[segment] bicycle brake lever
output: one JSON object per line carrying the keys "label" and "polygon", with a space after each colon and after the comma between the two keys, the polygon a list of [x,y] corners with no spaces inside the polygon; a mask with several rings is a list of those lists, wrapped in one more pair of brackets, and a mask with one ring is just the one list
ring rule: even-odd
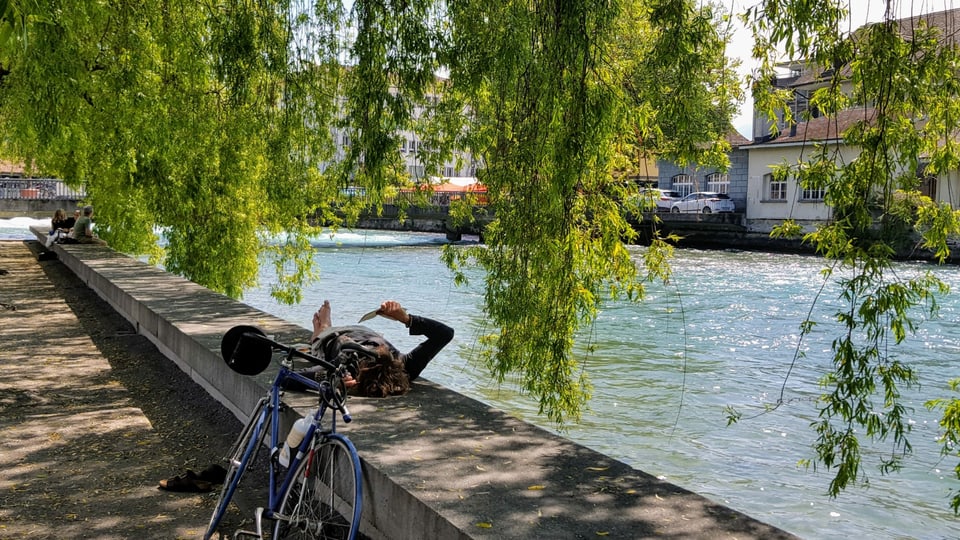
{"label": "bicycle brake lever", "polygon": [[326,382],[327,386],[326,390],[321,389],[320,398],[327,406],[336,411],[339,411],[345,423],[350,423],[352,418],[345,404],[346,398],[346,388],[343,379],[343,373],[349,373],[346,366],[342,365],[330,373]]}
{"label": "bicycle brake lever", "polygon": [[[340,387],[337,391],[338,393],[337,399],[341,415],[345,423],[351,423],[352,418],[346,406],[347,390],[342,378],[342,376],[339,377]],[[340,370],[349,372],[346,368],[346,366],[341,366]]]}

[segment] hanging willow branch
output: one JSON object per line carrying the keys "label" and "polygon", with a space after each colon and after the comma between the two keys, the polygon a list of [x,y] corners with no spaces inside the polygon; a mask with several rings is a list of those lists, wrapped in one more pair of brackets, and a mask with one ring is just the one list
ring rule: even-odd
{"label": "hanging willow branch", "polygon": [[[960,213],[945,204],[938,205],[918,191],[922,172],[934,176],[954,171],[960,163],[956,138],[960,130],[960,94],[956,79],[960,58],[955,38],[925,24],[922,18],[897,21],[889,1],[886,21],[845,33],[840,23],[846,14],[846,3],[828,0],[810,3],[769,0],[748,11],[762,55],[758,81],[769,81],[773,73],[775,49],[786,50],[792,59],[807,59],[809,68],[822,70],[826,85],[814,92],[809,106],[832,119],[855,116],[856,120],[841,133],[843,145],[860,151],[854,159],[844,162],[837,151],[815,150],[800,164],[779,169],[778,174],[794,179],[801,189],[825,190],[825,202],[832,208],[833,220],[804,236],[835,269],[844,308],[835,313],[843,333],[832,342],[833,369],[823,376],[814,459],[806,462],[834,472],[828,491],[834,497],[849,485],[866,482],[861,438],[889,445],[889,451],[879,455],[879,471],[883,474],[898,470],[911,451],[908,411],[900,393],[917,385],[917,375],[907,359],[898,357],[896,346],[915,331],[918,309],[930,317],[937,314],[936,295],[947,292],[946,284],[927,272],[910,279],[897,274],[891,266],[896,253],[915,243],[944,259],[949,252],[948,237],[960,233]],[[769,115],[784,110],[787,96],[758,83],[755,103]],[[945,409],[946,442],[955,439],[955,424],[947,419],[956,407],[943,400],[931,404]],[[796,225],[788,221],[777,233],[797,232]],[[808,320],[801,324],[804,336],[811,331],[815,322]],[[960,494],[951,503],[955,511],[960,507]]]}

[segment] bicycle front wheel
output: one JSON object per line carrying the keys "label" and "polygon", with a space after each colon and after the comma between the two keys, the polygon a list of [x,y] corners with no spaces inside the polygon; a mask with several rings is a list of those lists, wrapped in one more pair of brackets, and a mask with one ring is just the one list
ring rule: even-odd
{"label": "bicycle front wheel", "polygon": [[213,513],[210,520],[207,531],[204,536],[204,540],[209,540],[215,533],[239,484],[248,465],[255,460],[257,454],[270,427],[270,416],[267,409],[267,398],[261,398],[231,449],[227,459],[227,472]]}
{"label": "bicycle front wheel", "polygon": [[321,539],[354,540],[359,526],[362,502],[361,473],[358,455],[352,443],[343,436],[333,434],[325,437],[311,455],[306,456],[300,464],[290,485],[281,498],[281,504],[276,520],[273,539]]}

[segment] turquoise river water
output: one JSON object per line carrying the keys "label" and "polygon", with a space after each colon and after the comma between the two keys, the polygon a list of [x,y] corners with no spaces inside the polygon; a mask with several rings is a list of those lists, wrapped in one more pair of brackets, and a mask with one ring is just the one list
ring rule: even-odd
{"label": "turquoise river water", "polygon": [[[798,346],[799,329],[824,281],[819,272],[825,261],[812,257],[766,253],[678,250],[673,263],[675,274],[670,285],[649,284],[647,298],[640,304],[613,303],[605,308],[587,335],[597,347],[584,363],[595,389],[589,407],[580,424],[568,426],[563,436],[805,538],[960,539],[960,522],[949,509],[948,498],[960,485],[952,472],[958,458],[941,458],[936,440],[938,414],[923,407],[926,399],[951,396],[945,381],[960,374],[960,272],[958,268],[906,263],[896,266],[901,276],[931,269],[954,289],[940,298],[940,316],[923,321],[918,331],[892,352],[918,370],[922,388],[904,392],[912,426],[913,453],[901,472],[884,476],[877,470],[878,455],[890,452],[890,444],[866,445],[865,464],[870,487],[853,487],[832,500],[825,494],[831,475],[797,465],[812,454],[819,377],[830,365],[830,342],[841,333],[832,315],[840,306],[834,285],[827,282],[812,312],[818,329],[799,346],[805,354],[789,372]],[[469,360],[486,325],[480,306],[483,285],[479,273],[468,287],[457,287],[438,257],[444,238],[433,235],[358,230],[314,239],[321,276],[298,306],[280,306],[268,296],[271,265],[263,265],[262,287],[246,292],[244,302],[306,327],[321,301],[328,298],[334,306],[334,323],[351,323],[386,299],[397,299],[411,311],[443,320],[457,329],[456,340],[425,370],[424,377],[551,430],[553,426],[537,415],[536,403],[509,384],[499,385]],[[368,323],[404,350],[417,342],[394,322],[379,318]],[[26,227],[39,221],[18,218],[0,221],[0,239],[32,238]],[[727,427],[724,407],[737,407],[745,418]],[[779,397],[783,387],[785,405],[772,412],[757,414]]]}

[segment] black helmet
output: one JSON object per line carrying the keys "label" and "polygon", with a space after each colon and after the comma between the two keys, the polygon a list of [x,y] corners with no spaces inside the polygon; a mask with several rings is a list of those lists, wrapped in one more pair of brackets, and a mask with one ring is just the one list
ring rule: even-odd
{"label": "black helmet", "polygon": [[221,339],[221,353],[228,366],[235,371],[244,375],[256,375],[264,371],[270,363],[273,351],[270,343],[253,338],[247,337],[248,333],[265,337],[265,333],[257,327],[240,325],[232,328]]}

